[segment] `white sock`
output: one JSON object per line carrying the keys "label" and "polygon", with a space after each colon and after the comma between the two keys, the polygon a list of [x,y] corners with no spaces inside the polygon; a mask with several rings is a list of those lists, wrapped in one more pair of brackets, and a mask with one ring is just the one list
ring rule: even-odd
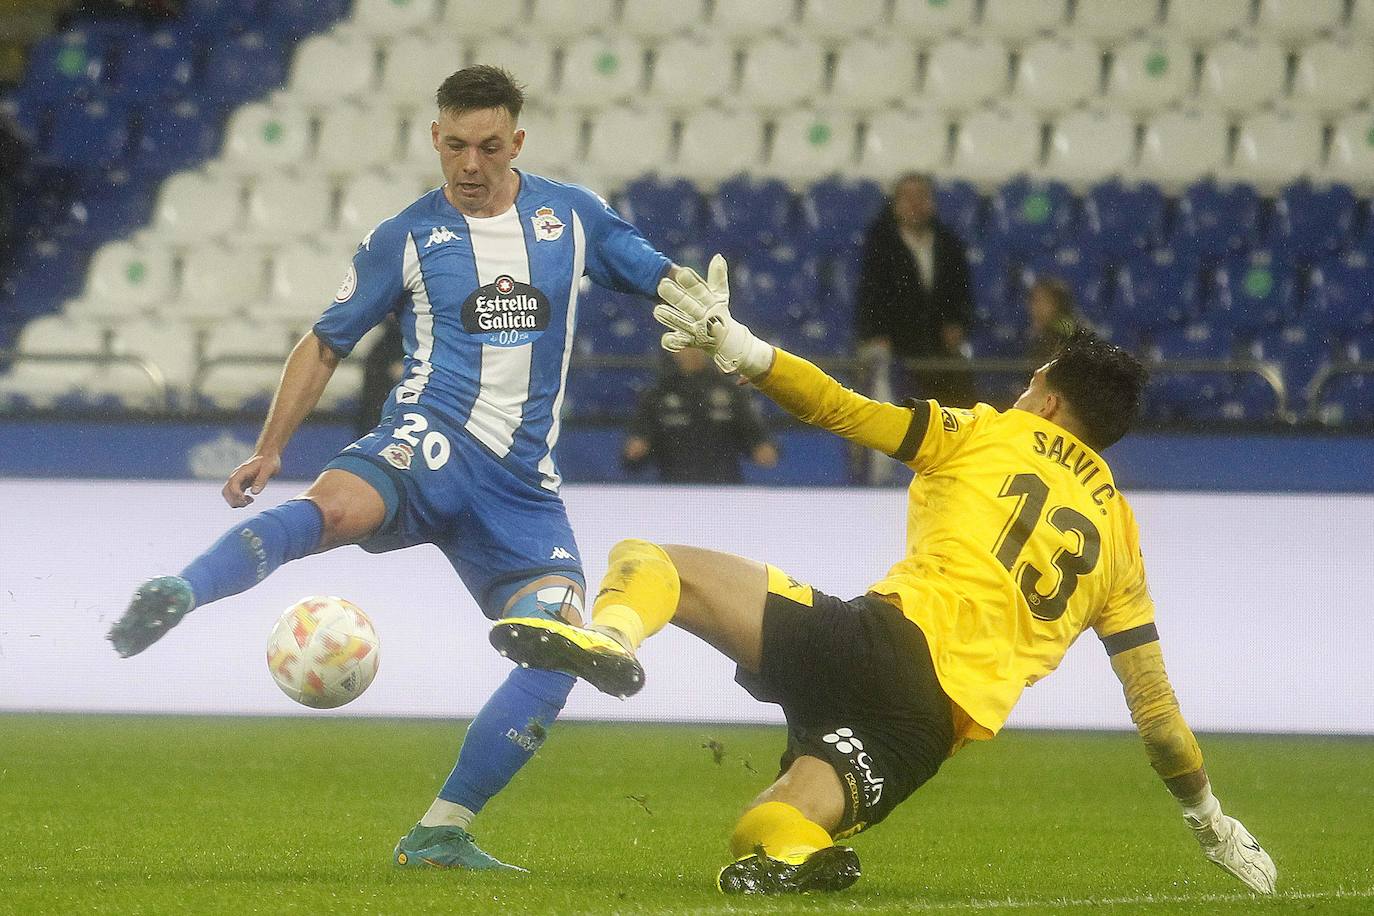
{"label": "white sock", "polygon": [[436,797],[433,803],[420,821],[420,825],[425,827],[452,826],[466,830],[474,818],[476,814],[465,807]]}

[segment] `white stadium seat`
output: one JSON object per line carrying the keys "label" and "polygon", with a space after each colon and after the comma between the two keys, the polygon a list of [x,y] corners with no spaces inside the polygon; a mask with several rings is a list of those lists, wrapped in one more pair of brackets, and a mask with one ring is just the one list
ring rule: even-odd
{"label": "white stadium seat", "polygon": [[734,51],[723,44],[681,38],[660,46],[654,53],[653,77],[646,98],[658,106],[679,112],[693,110],[706,104],[724,100],[731,96],[734,86]]}
{"label": "white stadium seat", "polygon": [[1257,29],[1266,35],[1286,44],[1298,44],[1310,41],[1320,34],[1337,29],[1341,24],[1345,11],[1345,0],[1259,0]]}
{"label": "white stadium seat", "polygon": [[262,103],[250,103],[239,108],[229,119],[223,156],[217,164],[228,171],[241,174],[273,171],[303,162],[311,149],[311,121],[299,108],[274,106]]}
{"label": "white stadium seat", "polygon": [[440,22],[440,31],[460,36],[477,35],[488,35],[509,30],[519,25],[524,19],[524,4],[520,2],[494,2],[490,0],[445,0]]}
{"label": "white stadium seat", "polygon": [[793,24],[794,5],[793,0],[748,0],[748,2],[715,2],[709,30],[714,39],[730,42],[748,42]]}
{"label": "white stadium seat", "polygon": [[206,331],[203,343],[203,357],[207,361],[231,357],[259,356],[282,359],[287,355],[295,342],[282,326],[272,323],[264,323],[241,319],[217,324]]}
{"label": "white stadium seat", "polygon": [[1110,177],[1128,173],[1135,162],[1136,125],[1129,116],[1117,110],[1076,110],[1063,116],[1052,127],[1045,173],[1080,190]]}
{"label": "white stadium seat", "polygon": [[[159,319],[154,321],[144,321],[120,325],[115,329],[111,349],[116,354],[139,358],[155,366],[161,371],[168,386],[177,391],[188,390],[198,369],[198,330],[175,320]],[[143,384],[130,386],[135,393],[147,387],[146,379]],[[118,384],[118,375],[109,380]]]}
{"label": "white stadium seat", "polygon": [[905,102],[915,96],[918,72],[918,58],[915,50],[907,41],[862,39],[843,45],[836,54],[830,91],[823,101],[826,106],[861,111],[884,107],[895,102]]}
{"label": "white stadium seat", "polygon": [[438,19],[438,0],[353,0],[351,20],[361,34],[385,38],[399,35],[406,32],[415,32],[433,29]]}
{"label": "white stadium seat", "polygon": [[997,41],[956,39],[939,44],[929,52],[921,100],[945,111],[955,112],[975,108],[989,100],[1003,95],[1008,88],[1009,58],[1005,47]]}
{"label": "white stadium seat", "polygon": [[1139,176],[1174,189],[1179,188],[1203,176],[1215,173],[1227,164],[1229,151],[1229,125],[1225,116],[1216,111],[1189,109],[1159,113],[1145,125],[1138,169]]}
{"label": "white stadium seat", "polygon": [[302,174],[274,173],[257,180],[249,191],[247,224],[240,238],[248,244],[267,246],[302,237],[308,238],[330,231],[333,225],[334,195],[333,185],[322,175],[312,171]]}
{"label": "white stadium seat", "polygon": [[408,110],[419,110],[429,113],[434,109],[436,92],[441,83],[450,75],[463,67],[467,54],[466,50],[455,36],[406,35],[399,38],[387,48],[378,95],[389,104]]}
{"label": "white stadium seat", "polygon": [[556,100],[558,104],[592,108],[610,106],[626,101],[638,94],[641,87],[645,53],[637,43],[628,40],[587,37],[578,40],[564,50],[562,77]]}
{"label": "white stadium seat", "polygon": [[[111,362],[92,365],[81,379],[79,386],[81,395],[87,402],[103,403],[112,398],[125,409],[156,410],[165,407],[166,402],[161,391],[147,372],[136,364],[124,362]],[[164,376],[164,380],[175,390],[181,379],[175,377],[168,378],[169,373],[154,363]]]}
{"label": "white stadium seat", "polygon": [[1038,112],[1057,112],[1073,107],[1098,93],[1101,79],[1102,54],[1096,46],[1085,41],[1066,39],[1043,39],[1023,48],[1019,58],[1014,96],[1015,100]]}
{"label": "white stadium seat", "polygon": [[545,102],[554,89],[555,59],[553,45],[540,39],[526,37],[520,40],[496,34],[479,36],[473,43],[473,50],[470,60],[470,64],[486,64],[505,68],[518,75],[519,82],[525,86],[527,101]]}
{"label": "white stadium seat", "polygon": [[395,215],[419,198],[414,185],[407,174],[382,171],[374,171],[356,175],[345,184],[339,197],[338,233],[356,245],[381,222]]}
{"label": "white stadium seat", "polygon": [[814,39],[830,44],[849,41],[858,35],[881,32],[885,24],[886,15],[886,0],[805,0],[798,30]]}
{"label": "white stadium seat", "polygon": [[308,105],[331,105],[343,99],[369,97],[375,82],[376,48],[369,40],[342,40],[328,33],[307,37],[298,46],[292,61],[288,85],[291,96]]}
{"label": "white stadium seat", "polygon": [[114,241],[101,246],[91,261],[86,274],[86,288],[80,307],[81,315],[112,317],[127,316],[150,310],[170,295],[174,287],[175,272],[172,256],[168,250],[158,245],[138,245],[128,241]]}
{"label": "white stadium seat", "polygon": [[1269,190],[1274,190],[1302,176],[1310,177],[1320,170],[1323,147],[1323,125],[1317,117],[1306,113],[1280,111],[1259,113],[1241,122],[1231,172],[1232,176]]}
{"label": "white stadium seat", "polygon": [[588,173],[600,180],[595,182],[599,187],[609,189],[617,187],[626,180],[665,169],[672,155],[673,141],[673,123],[670,116],[660,110],[640,111],[621,108],[603,112],[591,122],[586,168]]}
{"label": "white stadium seat", "polygon": [[1252,0],[1171,0],[1166,7],[1166,27],[1173,34],[1194,47],[1206,46],[1224,35],[1247,27],[1250,23]]}
{"label": "white stadium seat", "polygon": [[1359,187],[1367,194],[1374,186],[1374,115],[1367,111],[1350,113],[1334,125],[1327,168],[1327,177]]}
{"label": "white stadium seat", "polygon": [[949,122],[945,116],[933,111],[914,109],[884,111],[873,116],[867,123],[857,172],[862,176],[886,183],[895,175],[908,171],[936,172],[946,167],[949,144]]}
{"label": "white stadium seat", "polygon": [[764,135],[763,122],[755,112],[728,112],[712,109],[705,109],[683,119],[675,170],[687,178],[706,184],[714,183],[756,167],[761,159]]}
{"label": "white stadium seat", "polygon": [[607,27],[613,18],[614,0],[533,0],[531,15],[522,25],[536,34],[558,41],[598,31]]}
{"label": "white stadium seat", "polygon": [[17,342],[16,350],[23,355],[83,354],[92,355],[107,352],[107,332],[101,325],[61,315],[52,315],[35,319],[24,325]]}
{"label": "white stadium seat", "polygon": [[1066,3],[1062,0],[984,0],[983,14],[978,34],[996,38],[1011,44],[1020,44],[1031,40],[1042,34],[1059,30],[1065,19]]}
{"label": "white stadium seat", "polygon": [[251,403],[271,398],[280,379],[281,369],[280,365],[265,363],[239,364],[229,363],[208,367],[197,386],[198,393],[214,407],[225,410],[239,410]]}
{"label": "white stadium seat", "polygon": [[94,363],[81,362],[20,360],[16,362],[8,373],[0,372],[0,408],[9,403],[21,401],[32,407],[49,409],[57,401],[74,395],[84,388],[85,381],[94,371]]}
{"label": "white stadium seat", "polygon": [[976,112],[963,119],[957,132],[952,170],[955,175],[982,185],[990,185],[1000,183],[1018,174],[1034,170],[1038,166],[1041,147],[1041,123],[1036,116],[1022,109],[996,108]]}
{"label": "white stadium seat", "polygon": [[[339,410],[355,408],[362,388],[364,371],[361,359],[343,361],[337,366],[317,404],[317,410]],[[360,355],[366,353],[366,350],[354,350]]]}
{"label": "white stadium seat", "polygon": [[1323,41],[1305,47],[1299,54],[1290,103],[1295,107],[1322,113],[1337,113],[1353,108],[1374,95],[1374,49],[1364,43]]}
{"label": "white stadium seat", "polygon": [[313,169],[336,175],[344,175],[388,164],[396,160],[400,148],[402,121],[391,107],[363,107],[343,103],[326,111],[320,116]]}
{"label": "white stadium seat", "polygon": [[262,298],[266,278],[264,257],[261,252],[246,248],[230,248],[220,245],[211,245],[189,250],[182,259],[182,280],[179,293],[172,302],[163,307],[164,312],[180,318],[217,320],[227,315],[240,313]]}
{"label": "white stadium seat", "polygon": [[1206,51],[1199,94],[1200,102],[1232,112],[1250,112],[1283,94],[1287,71],[1287,56],[1279,44],[1248,38],[1241,38],[1218,43]]}
{"label": "white stadium seat", "polygon": [[763,171],[768,175],[782,179],[797,187],[847,170],[853,165],[857,125],[850,115],[834,115],[798,110],[784,115],[776,121],[769,160]]}
{"label": "white stadium seat", "polygon": [[926,0],[894,0],[891,28],[896,35],[923,44],[929,44],[954,34],[973,30],[977,5],[975,0],[948,0],[934,4]]}
{"label": "white stadium seat", "polygon": [[526,133],[522,150],[514,163],[516,167],[557,179],[570,177],[583,160],[582,143],[582,117],[575,112],[564,109],[552,110],[536,108],[522,112],[519,125]]}
{"label": "white stadium seat", "polygon": [[155,233],[175,237],[220,238],[239,230],[243,219],[243,192],[241,180],[234,176],[194,170],[180,172],[167,179],[160,188],[154,216],[153,227]]}
{"label": "white stadium seat", "polygon": [[1374,0],[1352,0],[1353,4],[1351,8],[1348,29],[1352,36],[1364,39],[1374,39]]}
{"label": "white stadium seat", "polygon": [[301,242],[274,253],[270,294],[266,300],[255,303],[250,307],[250,315],[290,325],[302,322],[309,324],[330,304],[348,273],[350,263],[349,256]]}
{"label": "white stadium seat", "polygon": [[658,41],[665,40],[700,27],[706,18],[706,5],[704,0],[624,0],[619,26],[620,31],[636,39]]}
{"label": "white stadium seat", "polygon": [[1162,36],[1151,36],[1132,41],[1113,50],[1107,77],[1106,98],[1114,105],[1136,112],[1150,112],[1164,109],[1191,92],[1194,73],[1194,52],[1179,40]]}
{"label": "white stadium seat", "polygon": [[820,46],[808,40],[775,38],[754,42],[746,52],[738,98],[742,103],[773,111],[782,110],[815,98],[822,92],[826,73],[826,54]]}
{"label": "white stadium seat", "polygon": [[1160,10],[1159,0],[1076,0],[1071,30],[1075,36],[1105,44],[1112,44],[1140,31],[1151,28],[1156,24]]}

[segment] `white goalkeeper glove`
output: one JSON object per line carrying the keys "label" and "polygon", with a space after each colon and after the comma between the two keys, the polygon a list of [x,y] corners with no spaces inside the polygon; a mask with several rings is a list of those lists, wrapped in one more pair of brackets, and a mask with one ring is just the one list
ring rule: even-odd
{"label": "white goalkeeper glove", "polygon": [[774,348],[753,335],[747,327],[732,317],[729,308],[728,270],[724,258],[717,253],[711,260],[706,281],[689,268],[680,268],[679,279],[667,278],[660,280],[657,291],[663,302],[652,310],[655,319],[670,330],[661,339],[662,347],[672,353],[690,347],[703,349],[712,355],[717,366],[724,372],[738,372],[747,378],[757,377],[771,367]]}
{"label": "white goalkeeper glove", "polygon": [[1222,813],[1220,805],[1209,790],[1204,801],[1196,806],[1185,806],[1183,817],[1200,845],[1206,858],[1234,876],[1255,892],[1268,895],[1274,893],[1277,870],[1271,858],[1239,821]]}

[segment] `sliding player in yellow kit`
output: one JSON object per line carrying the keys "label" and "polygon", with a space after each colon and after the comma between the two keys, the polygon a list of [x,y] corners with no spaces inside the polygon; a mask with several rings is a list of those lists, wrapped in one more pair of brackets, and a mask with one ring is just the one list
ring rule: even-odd
{"label": "sliding player in yellow kit", "polygon": [[1274,892],[1275,864],[1240,822],[1222,813],[1165,672],[1133,516],[1099,453],[1126,433],[1136,414],[1146,372],[1132,356],[1082,330],[1035,374],[1011,411],[949,409],[931,401],[882,404],[847,390],[812,364],[757,339],[730,315],[725,262],[717,255],[705,283],[694,274],[661,282],[656,317],[670,329],[663,346],[707,349],[723,371],[736,371],[803,421],[893,456],[916,471],[909,493],[906,555],[863,596],[843,602],[762,563],[696,548],[624,540],[613,548],[589,629],[544,619],[504,620],[494,626],[491,639],[502,653],[531,666],[572,671],[612,695],[631,695],[644,680],[633,650],[670,620],[715,646],[739,664],[738,680],[758,699],[782,704],[789,728],[781,775],[740,818],[730,839],[734,860],[718,877],[722,892],[767,893],[839,890],[858,880],[859,862],[853,849],[833,843],[879,822],[967,741],[990,739],[1000,730],[1023,689],[1053,671],[1076,638],[1091,627],[1103,643],[1153,767],[1176,799],[1205,856],[1260,894]]}

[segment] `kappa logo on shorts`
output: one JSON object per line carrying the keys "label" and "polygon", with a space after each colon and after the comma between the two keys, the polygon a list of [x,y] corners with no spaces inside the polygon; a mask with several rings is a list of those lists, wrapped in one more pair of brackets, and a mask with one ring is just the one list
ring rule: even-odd
{"label": "kappa logo on shorts", "polygon": [[872,757],[864,750],[863,743],[849,727],[842,727],[823,736],[821,741],[834,746],[836,750],[850,759],[853,763],[864,782],[865,795],[869,796],[866,806],[871,807],[880,801],[886,779],[874,773]]}
{"label": "kappa logo on shorts", "polygon": [[549,559],[554,560],[562,559],[576,561],[576,557],[574,556],[562,546],[555,546],[553,549]]}
{"label": "kappa logo on shorts", "polygon": [[401,470],[410,470],[414,453],[412,448],[405,443],[397,442],[388,444],[380,453],[382,458],[394,467]]}
{"label": "kappa logo on shorts", "polygon": [[557,217],[553,209],[549,207],[542,207],[537,209],[531,218],[537,241],[556,241],[561,237],[566,227]]}

